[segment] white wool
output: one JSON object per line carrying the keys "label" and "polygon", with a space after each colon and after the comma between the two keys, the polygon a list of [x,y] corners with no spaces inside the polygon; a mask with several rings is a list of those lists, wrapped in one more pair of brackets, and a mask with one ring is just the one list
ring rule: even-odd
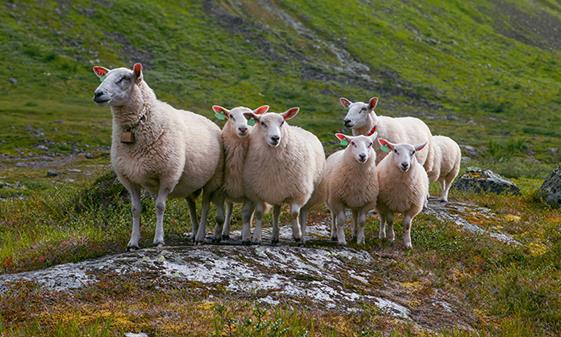
{"label": "white wool", "polygon": [[448,201],[448,194],[454,180],[457,176],[460,170],[461,160],[461,150],[459,146],[455,141],[448,137],[442,136],[433,136],[432,139],[433,153],[434,151],[432,169],[428,173],[429,180],[432,182],[436,181],[440,184],[441,190],[441,201]]}

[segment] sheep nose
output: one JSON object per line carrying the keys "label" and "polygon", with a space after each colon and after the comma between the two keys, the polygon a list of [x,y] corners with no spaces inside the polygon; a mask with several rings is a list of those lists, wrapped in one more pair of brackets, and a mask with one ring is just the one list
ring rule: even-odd
{"label": "sheep nose", "polygon": [[280,139],[280,137],[275,135],[276,136],[271,136],[271,140],[275,143],[278,143]]}
{"label": "sheep nose", "polygon": [[94,96],[94,98],[98,98],[103,95],[103,92],[101,91],[95,91]]}
{"label": "sheep nose", "polygon": [[240,127],[238,128],[239,132],[243,134],[247,132],[248,128],[246,127]]}
{"label": "sheep nose", "polygon": [[346,120],[345,118],[344,123],[346,127],[350,127],[351,125],[351,120],[347,119]]}
{"label": "sheep nose", "polygon": [[401,167],[403,170],[407,170],[409,166],[409,164],[407,163],[401,163]]}
{"label": "sheep nose", "polygon": [[359,157],[360,161],[362,162],[366,161],[366,154],[360,154]]}

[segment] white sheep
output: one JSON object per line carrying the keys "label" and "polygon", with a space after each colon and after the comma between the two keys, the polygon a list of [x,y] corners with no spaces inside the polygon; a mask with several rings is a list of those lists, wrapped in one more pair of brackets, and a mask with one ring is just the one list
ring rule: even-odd
{"label": "white sheep", "polygon": [[[153,91],[143,79],[142,65],[137,62],[132,69],[120,68],[110,70],[96,65],[93,69],[102,82],[95,91],[94,101],[99,104],[109,104],[112,112],[112,131],[111,164],[119,180],[125,187],[131,196],[133,220],[131,237],[127,249],[139,249],[141,204],[140,195],[141,188],[145,188],[155,196],[156,215],[156,228],[153,244],[161,247],[164,243],[163,218],[168,197],[182,197],[187,199],[191,217],[193,238],[199,241],[204,241],[206,220],[211,198],[217,203],[217,225],[222,221],[224,216],[220,201],[222,193],[218,193],[222,184],[223,166],[223,152],[220,128],[205,117],[191,112],[176,109],[168,104],[157,99]],[[202,188],[203,197],[201,217],[198,229],[194,200]]]}
{"label": "white sheep", "polygon": [[[256,204],[255,215],[256,226],[253,237],[253,242],[260,243],[262,239],[262,218],[266,202],[273,206],[273,227],[272,242],[276,243],[279,239],[279,218],[281,205],[288,202],[290,209],[293,238],[297,241],[302,240],[305,233],[305,220],[301,214],[301,209],[307,209],[314,192],[321,182],[325,161],[325,156],[323,148],[317,137],[311,133],[299,127],[289,126],[286,121],[291,119],[299,112],[299,108],[292,108],[281,114],[277,113],[268,113],[261,115],[251,114],[257,122],[250,135],[250,144],[244,170],[244,184],[247,196]],[[244,241],[250,239],[245,236]]]}
{"label": "white sheep", "polygon": [[327,204],[331,212],[335,227],[332,221],[332,238],[336,235],[339,244],[345,245],[346,241],[344,232],[345,218],[345,208],[351,209],[353,216],[353,231],[356,230],[356,239],[358,244],[365,244],[364,225],[368,211],[375,209],[378,195],[378,181],[376,171],[376,154],[373,148],[377,133],[367,136],[347,136],[337,132],[336,138],[349,142],[347,148],[336,152],[327,158],[324,179],[327,184]]}
{"label": "white sheep", "polygon": [[[225,155],[224,176],[223,188],[226,199],[226,214],[224,224],[221,235],[222,239],[229,240],[230,226],[232,215],[234,202],[239,202],[243,203],[242,211],[243,231],[249,232],[250,228],[251,216],[255,207],[253,203],[245,197],[243,181],[243,173],[244,165],[249,145],[249,135],[252,128],[248,123],[246,115],[251,116],[252,113],[260,115],[268,111],[269,106],[265,105],[253,110],[246,107],[236,107],[230,110],[215,104],[212,108],[215,113],[223,116],[227,120],[222,130],[222,138],[224,146]],[[218,238],[220,233],[215,233],[215,237]]]}
{"label": "white sheep", "polygon": [[461,150],[459,146],[455,141],[448,137],[442,136],[432,136],[433,158],[433,163],[431,166],[432,170],[427,172],[430,182],[438,181],[441,188],[441,193],[440,200],[444,202],[448,202],[448,194],[454,180],[457,176],[460,170],[461,160]]}
{"label": "white sheep", "polygon": [[[411,224],[414,217],[421,212],[425,203],[428,192],[429,182],[426,172],[415,157],[427,144],[416,145],[404,144],[394,144],[382,138],[378,138],[380,145],[386,146],[390,149],[390,153],[381,161],[377,167],[377,171],[379,190],[377,204],[377,208],[380,214],[380,226],[379,237],[383,239],[387,236],[390,241],[393,241],[395,237],[393,226],[393,217],[394,213],[401,213],[404,217],[403,223],[404,227],[403,241],[406,248],[412,248],[411,237]],[[386,223],[388,227],[386,231]]]}
{"label": "white sheep", "polygon": [[[385,116],[377,116],[374,110],[378,103],[378,97],[372,97],[368,103],[360,102],[352,102],[342,96],[339,103],[344,107],[349,109],[344,119],[345,126],[351,128],[353,135],[366,135],[374,129],[378,133],[380,137],[395,143],[404,143],[413,144],[428,143],[424,152],[417,154],[417,158],[424,167],[427,172],[431,170],[433,152],[431,142],[432,135],[430,130],[426,124],[420,119],[412,117],[402,117],[396,118]],[[387,149],[376,144],[375,148],[377,156],[377,163],[384,159],[387,153]]]}

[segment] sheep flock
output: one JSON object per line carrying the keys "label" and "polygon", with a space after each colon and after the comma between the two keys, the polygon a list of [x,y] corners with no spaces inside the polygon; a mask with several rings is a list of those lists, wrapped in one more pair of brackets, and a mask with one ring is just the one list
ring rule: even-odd
{"label": "sheep flock", "polygon": [[[345,126],[352,130],[352,135],[334,134],[344,148],[326,157],[322,144],[313,133],[288,123],[300,113],[297,106],[280,113],[270,111],[267,105],[251,108],[241,106],[229,109],[218,105],[211,107],[217,118],[225,121],[223,129],[204,116],[189,111],[179,110],[159,100],[143,78],[142,65],[137,62],[132,69],[124,68],[109,69],[99,66],[92,67],[101,82],[94,92],[94,102],[109,105],[112,113],[111,165],[119,180],[128,191],[131,199],[132,227],[128,250],[140,249],[141,189],[147,190],[155,199],[156,223],[153,245],[164,246],[164,216],[167,198],[185,198],[189,210],[193,241],[200,244],[205,242],[207,235],[206,225],[211,203],[216,207],[216,215],[213,242],[229,239],[234,204],[241,204],[242,225],[241,238],[243,244],[261,244],[264,214],[272,209],[272,244],[279,242],[281,207],[288,204],[293,240],[303,243],[308,213],[312,207],[323,204],[331,213],[331,239],[344,246],[347,242],[345,237],[346,209],[352,214],[352,237],[359,244],[365,244],[364,224],[370,213],[380,216],[379,239],[394,241],[393,219],[395,214],[403,215],[403,247],[412,249],[411,234],[412,221],[426,206],[429,195],[429,182],[438,182],[441,187],[440,201],[447,202],[449,190],[459,171],[462,154],[457,143],[446,136],[433,136],[428,126],[419,118],[378,116],[374,110],[379,102],[376,96],[365,102],[353,102],[346,98],[338,99],[347,112],[343,120]],[[197,198],[202,197],[200,214],[197,214]],[[252,221],[256,227],[251,231]]]}

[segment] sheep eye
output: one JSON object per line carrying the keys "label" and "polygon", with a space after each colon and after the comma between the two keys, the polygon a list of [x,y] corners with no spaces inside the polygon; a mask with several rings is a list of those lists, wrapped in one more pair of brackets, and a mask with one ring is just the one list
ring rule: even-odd
{"label": "sheep eye", "polygon": [[235,121],[235,117],[231,115],[228,117],[233,120],[234,121]]}
{"label": "sheep eye", "polygon": [[284,120],[283,120],[280,125],[281,126],[283,126],[285,122]]}
{"label": "sheep eye", "polygon": [[261,125],[266,128],[268,126],[263,122],[261,122]]}
{"label": "sheep eye", "polygon": [[367,110],[367,109],[363,107],[363,109],[362,107],[360,111],[363,112]]}
{"label": "sheep eye", "polygon": [[369,147],[372,147],[373,143],[371,141],[369,144]]}
{"label": "sheep eye", "polygon": [[127,77],[126,76],[123,76],[115,83],[119,84],[123,81],[127,79]]}
{"label": "sheep eye", "polygon": [[356,142],[351,142],[351,143],[354,147],[358,146],[354,143]]}
{"label": "sheep eye", "polygon": [[393,151],[397,154],[398,154],[398,151],[396,150]]}
{"label": "sheep eye", "polygon": [[415,153],[415,151],[413,151],[412,150],[411,155],[414,155]]}

